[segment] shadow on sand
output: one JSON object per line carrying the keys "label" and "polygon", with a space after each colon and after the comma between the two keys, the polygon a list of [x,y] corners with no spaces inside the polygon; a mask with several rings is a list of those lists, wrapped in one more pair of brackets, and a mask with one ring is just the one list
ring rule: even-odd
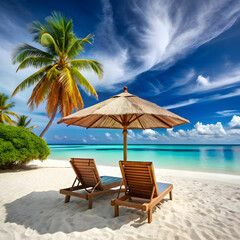
{"label": "shadow on sand", "polygon": [[[95,199],[93,203],[93,209],[88,209],[88,203],[86,200],[72,197],[69,203],[64,203],[64,196],[59,194],[57,191],[46,191],[44,192],[33,192],[10,203],[4,205],[6,209],[7,216],[6,217],[5,222],[15,223],[19,225],[24,225],[26,229],[30,228],[37,231],[40,234],[60,232],[69,233],[76,231],[80,232],[95,228],[101,229],[102,228],[108,227],[113,230],[119,229],[123,225],[131,223],[131,226],[138,228],[144,224],[148,224],[146,220],[148,215],[144,212],[134,209],[122,207],[120,209],[120,216],[114,219],[114,209],[110,204],[111,199],[117,195],[110,195]],[[157,211],[159,209],[154,207],[153,212]]]}

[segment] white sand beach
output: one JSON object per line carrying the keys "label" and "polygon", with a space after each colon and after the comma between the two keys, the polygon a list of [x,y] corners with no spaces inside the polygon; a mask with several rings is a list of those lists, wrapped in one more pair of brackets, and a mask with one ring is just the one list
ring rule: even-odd
{"label": "white sand beach", "polygon": [[[26,170],[0,172],[0,239],[6,240],[15,239],[133,239],[224,239],[240,239],[240,176],[211,173],[205,173],[160,169],[155,169],[157,181],[170,183],[174,184],[173,201],[168,200],[168,195],[153,211],[153,220],[151,224],[147,224],[147,213],[134,209],[120,207],[120,214],[119,218],[114,218],[114,210],[109,201],[116,195],[109,195],[94,200],[92,209],[88,209],[88,204],[86,200],[72,197],[69,203],[64,203],[64,196],[59,194],[59,188],[70,187],[75,177],[74,173],[67,161],[48,160],[44,162],[34,161]],[[97,166],[101,175],[107,175],[120,176],[120,171],[117,167]]]}

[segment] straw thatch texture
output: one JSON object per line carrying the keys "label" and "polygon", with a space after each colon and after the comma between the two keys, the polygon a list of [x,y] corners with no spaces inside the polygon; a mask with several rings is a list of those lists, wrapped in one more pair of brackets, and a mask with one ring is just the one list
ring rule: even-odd
{"label": "straw thatch texture", "polygon": [[189,123],[189,121],[167,110],[162,108],[155,104],[142,99],[136,96],[129,93],[125,91],[122,93],[117,95],[97,104],[79,111],[61,119],[58,123],[65,123],[69,125],[75,125],[84,127],[89,128],[99,128],[122,129],[126,126],[129,129],[140,129],[163,128],[171,128],[178,125],[182,124]]}

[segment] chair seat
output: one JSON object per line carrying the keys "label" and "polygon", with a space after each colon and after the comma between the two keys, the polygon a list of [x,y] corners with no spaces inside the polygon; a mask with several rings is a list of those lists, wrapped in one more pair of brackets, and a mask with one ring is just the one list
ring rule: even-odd
{"label": "chair seat", "polygon": [[105,184],[114,182],[122,180],[122,178],[110,176],[100,176],[100,177],[102,184]]}
{"label": "chair seat", "polygon": [[158,193],[160,194],[164,191],[170,186],[173,184],[164,183],[158,182],[157,181]]}

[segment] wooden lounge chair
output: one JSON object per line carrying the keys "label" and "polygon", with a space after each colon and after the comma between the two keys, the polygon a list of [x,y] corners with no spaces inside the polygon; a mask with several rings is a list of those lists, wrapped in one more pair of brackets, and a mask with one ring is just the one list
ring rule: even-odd
{"label": "wooden lounge chair", "polygon": [[[72,187],[60,190],[60,194],[66,195],[65,200],[66,203],[70,201],[70,196],[74,196],[78,197],[83,198],[89,201],[89,209],[93,208],[92,207],[92,203],[94,198],[99,196],[108,194],[117,193],[120,189],[111,189],[120,186],[121,182],[122,182],[122,178],[108,176],[104,176],[100,177],[97,170],[94,159],[71,158],[70,163],[76,175],[76,177],[73,183]],[[79,190],[84,190],[80,192],[75,192]]]}
{"label": "wooden lounge chair", "polygon": [[143,210],[148,212],[148,223],[152,223],[152,208],[156,205],[169,193],[170,200],[172,200],[172,194],[173,184],[161,183],[156,182],[153,166],[152,162],[146,162],[124,161],[120,161],[119,164],[121,169],[123,180],[125,187],[125,194],[119,198],[119,193],[117,198],[112,200],[111,203],[112,206],[115,206],[115,217],[119,216],[119,206],[123,206],[135,208]]}

